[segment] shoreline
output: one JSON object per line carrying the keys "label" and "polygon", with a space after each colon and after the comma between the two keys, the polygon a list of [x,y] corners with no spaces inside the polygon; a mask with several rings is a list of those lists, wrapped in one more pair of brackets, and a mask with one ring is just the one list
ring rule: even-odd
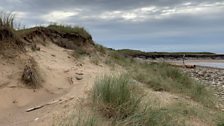
{"label": "shoreline", "polygon": [[[224,71],[224,60],[186,60],[184,61],[185,65],[195,65],[197,67],[209,68],[214,69],[223,69]],[[166,60],[168,61],[163,61],[171,64],[179,65],[183,65],[183,60]]]}
{"label": "shoreline", "polygon": [[203,68],[207,69],[205,68],[209,69],[220,70],[224,70],[224,68],[215,67],[205,66],[196,65],[196,68]]}
{"label": "shoreline", "polygon": [[[194,62],[204,62],[217,63],[224,63],[224,60],[219,59],[221,60],[213,59],[185,59],[185,62],[191,62],[189,63]],[[180,60],[177,59],[173,60],[165,60],[168,62],[181,62],[184,60]]]}
{"label": "shoreline", "polygon": [[[214,67],[207,66],[195,65],[195,67],[189,68],[184,67],[182,60],[169,60],[162,59],[158,60],[149,60],[147,61],[154,62],[165,62],[170,64],[173,65],[182,71],[190,77],[204,85],[213,89],[215,93],[215,95],[219,97],[219,99],[223,104],[224,102],[224,68]],[[193,65],[193,62],[203,62],[216,63],[216,62],[223,63],[224,65],[224,60],[185,60],[185,65]],[[182,65],[183,67],[178,67],[178,64],[180,66]],[[176,64],[177,66],[175,66]],[[189,64],[190,63],[192,64]]]}

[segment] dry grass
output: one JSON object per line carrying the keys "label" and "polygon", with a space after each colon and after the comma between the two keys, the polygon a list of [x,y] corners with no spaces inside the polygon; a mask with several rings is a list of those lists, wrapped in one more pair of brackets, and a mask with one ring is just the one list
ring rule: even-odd
{"label": "dry grass", "polygon": [[0,12],[0,55],[3,55],[5,57],[12,58],[17,56],[15,55],[19,53],[18,52],[24,51],[24,43],[20,41],[20,37],[17,34],[14,28],[14,15],[12,13]]}
{"label": "dry grass", "polygon": [[36,62],[32,57],[31,59],[29,59],[27,64],[24,69],[22,77],[22,80],[27,87],[33,88],[37,88],[41,87],[42,78],[40,74],[38,66]]}
{"label": "dry grass", "polygon": [[11,13],[1,12],[0,13],[0,27],[5,27],[13,29],[14,27],[14,21],[15,15]]}
{"label": "dry grass", "polygon": [[0,40],[3,40],[11,38],[11,39],[15,38],[16,34],[15,36],[14,23],[14,15],[11,13],[0,12]]}

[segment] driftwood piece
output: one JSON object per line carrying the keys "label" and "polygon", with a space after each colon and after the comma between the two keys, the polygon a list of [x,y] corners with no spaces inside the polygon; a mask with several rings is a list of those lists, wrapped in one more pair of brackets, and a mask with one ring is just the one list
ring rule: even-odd
{"label": "driftwood piece", "polygon": [[46,103],[42,105],[37,106],[27,109],[26,112],[30,112],[35,110],[40,109],[46,106],[54,104],[60,102],[58,101],[63,101],[60,99],[58,100],[57,100],[50,102]]}
{"label": "driftwood piece", "polygon": [[26,112],[30,112],[44,107],[44,105],[40,105],[42,106],[38,106],[31,108],[27,109]]}
{"label": "driftwood piece", "polygon": [[75,74],[80,75],[85,75],[82,73],[78,73],[78,72]]}
{"label": "driftwood piece", "polygon": [[71,97],[67,99],[61,99],[52,101],[44,104],[33,107],[26,109],[26,112],[30,112],[40,109],[49,105],[54,105],[52,104],[60,103],[61,105],[61,103],[69,101],[74,99],[76,97]]}

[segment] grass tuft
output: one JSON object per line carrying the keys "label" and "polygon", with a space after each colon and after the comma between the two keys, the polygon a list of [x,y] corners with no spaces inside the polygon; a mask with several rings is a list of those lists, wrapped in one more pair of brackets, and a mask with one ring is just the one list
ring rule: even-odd
{"label": "grass tuft", "polygon": [[4,40],[10,38],[12,39],[15,38],[16,34],[15,35],[14,25],[14,21],[15,15],[11,14],[13,13],[0,12],[0,40]]}
{"label": "grass tuft", "polygon": [[14,21],[15,15],[11,13],[0,12],[0,27],[5,27],[13,29],[14,27]]}
{"label": "grass tuft", "polygon": [[121,76],[104,76],[103,78],[99,79],[95,82],[95,85],[93,91],[93,100],[97,105],[100,109],[103,114],[107,117],[110,118],[112,117],[118,119],[122,119],[126,118],[135,112],[139,106],[140,100],[131,88],[130,83],[130,82],[127,76],[123,75],[119,75]]}
{"label": "grass tuft", "polygon": [[34,88],[34,89],[37,88],[41,87],[42,78],[39,71],[39,68],[36,61],[32,58],[30,60],[29,58],[28,64],[25,66],[22,77],[22,80],[27,87]]}

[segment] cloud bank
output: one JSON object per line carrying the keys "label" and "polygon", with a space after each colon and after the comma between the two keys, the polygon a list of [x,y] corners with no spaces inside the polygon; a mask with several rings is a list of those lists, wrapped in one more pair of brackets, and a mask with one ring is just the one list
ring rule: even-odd
{"label": "cloud bank", "polygon": [[17,22],[28,25],[26,27],[43,24],[47,24],[51,22],[56,22],[65,24],[80,25],[86,27],[91,33],[96,41],[107,46],[115,48],[129,48],[140,49],[148,51],[211,51],[224,53],[224,15],[223,17],[224,9],[224,0],[143,0],[139,1],[135,0],[66,0],[68,1],[60,0],[6,0],[4,1],[0,1],[0,10],[7,11],[13,11],[17,17]]}

